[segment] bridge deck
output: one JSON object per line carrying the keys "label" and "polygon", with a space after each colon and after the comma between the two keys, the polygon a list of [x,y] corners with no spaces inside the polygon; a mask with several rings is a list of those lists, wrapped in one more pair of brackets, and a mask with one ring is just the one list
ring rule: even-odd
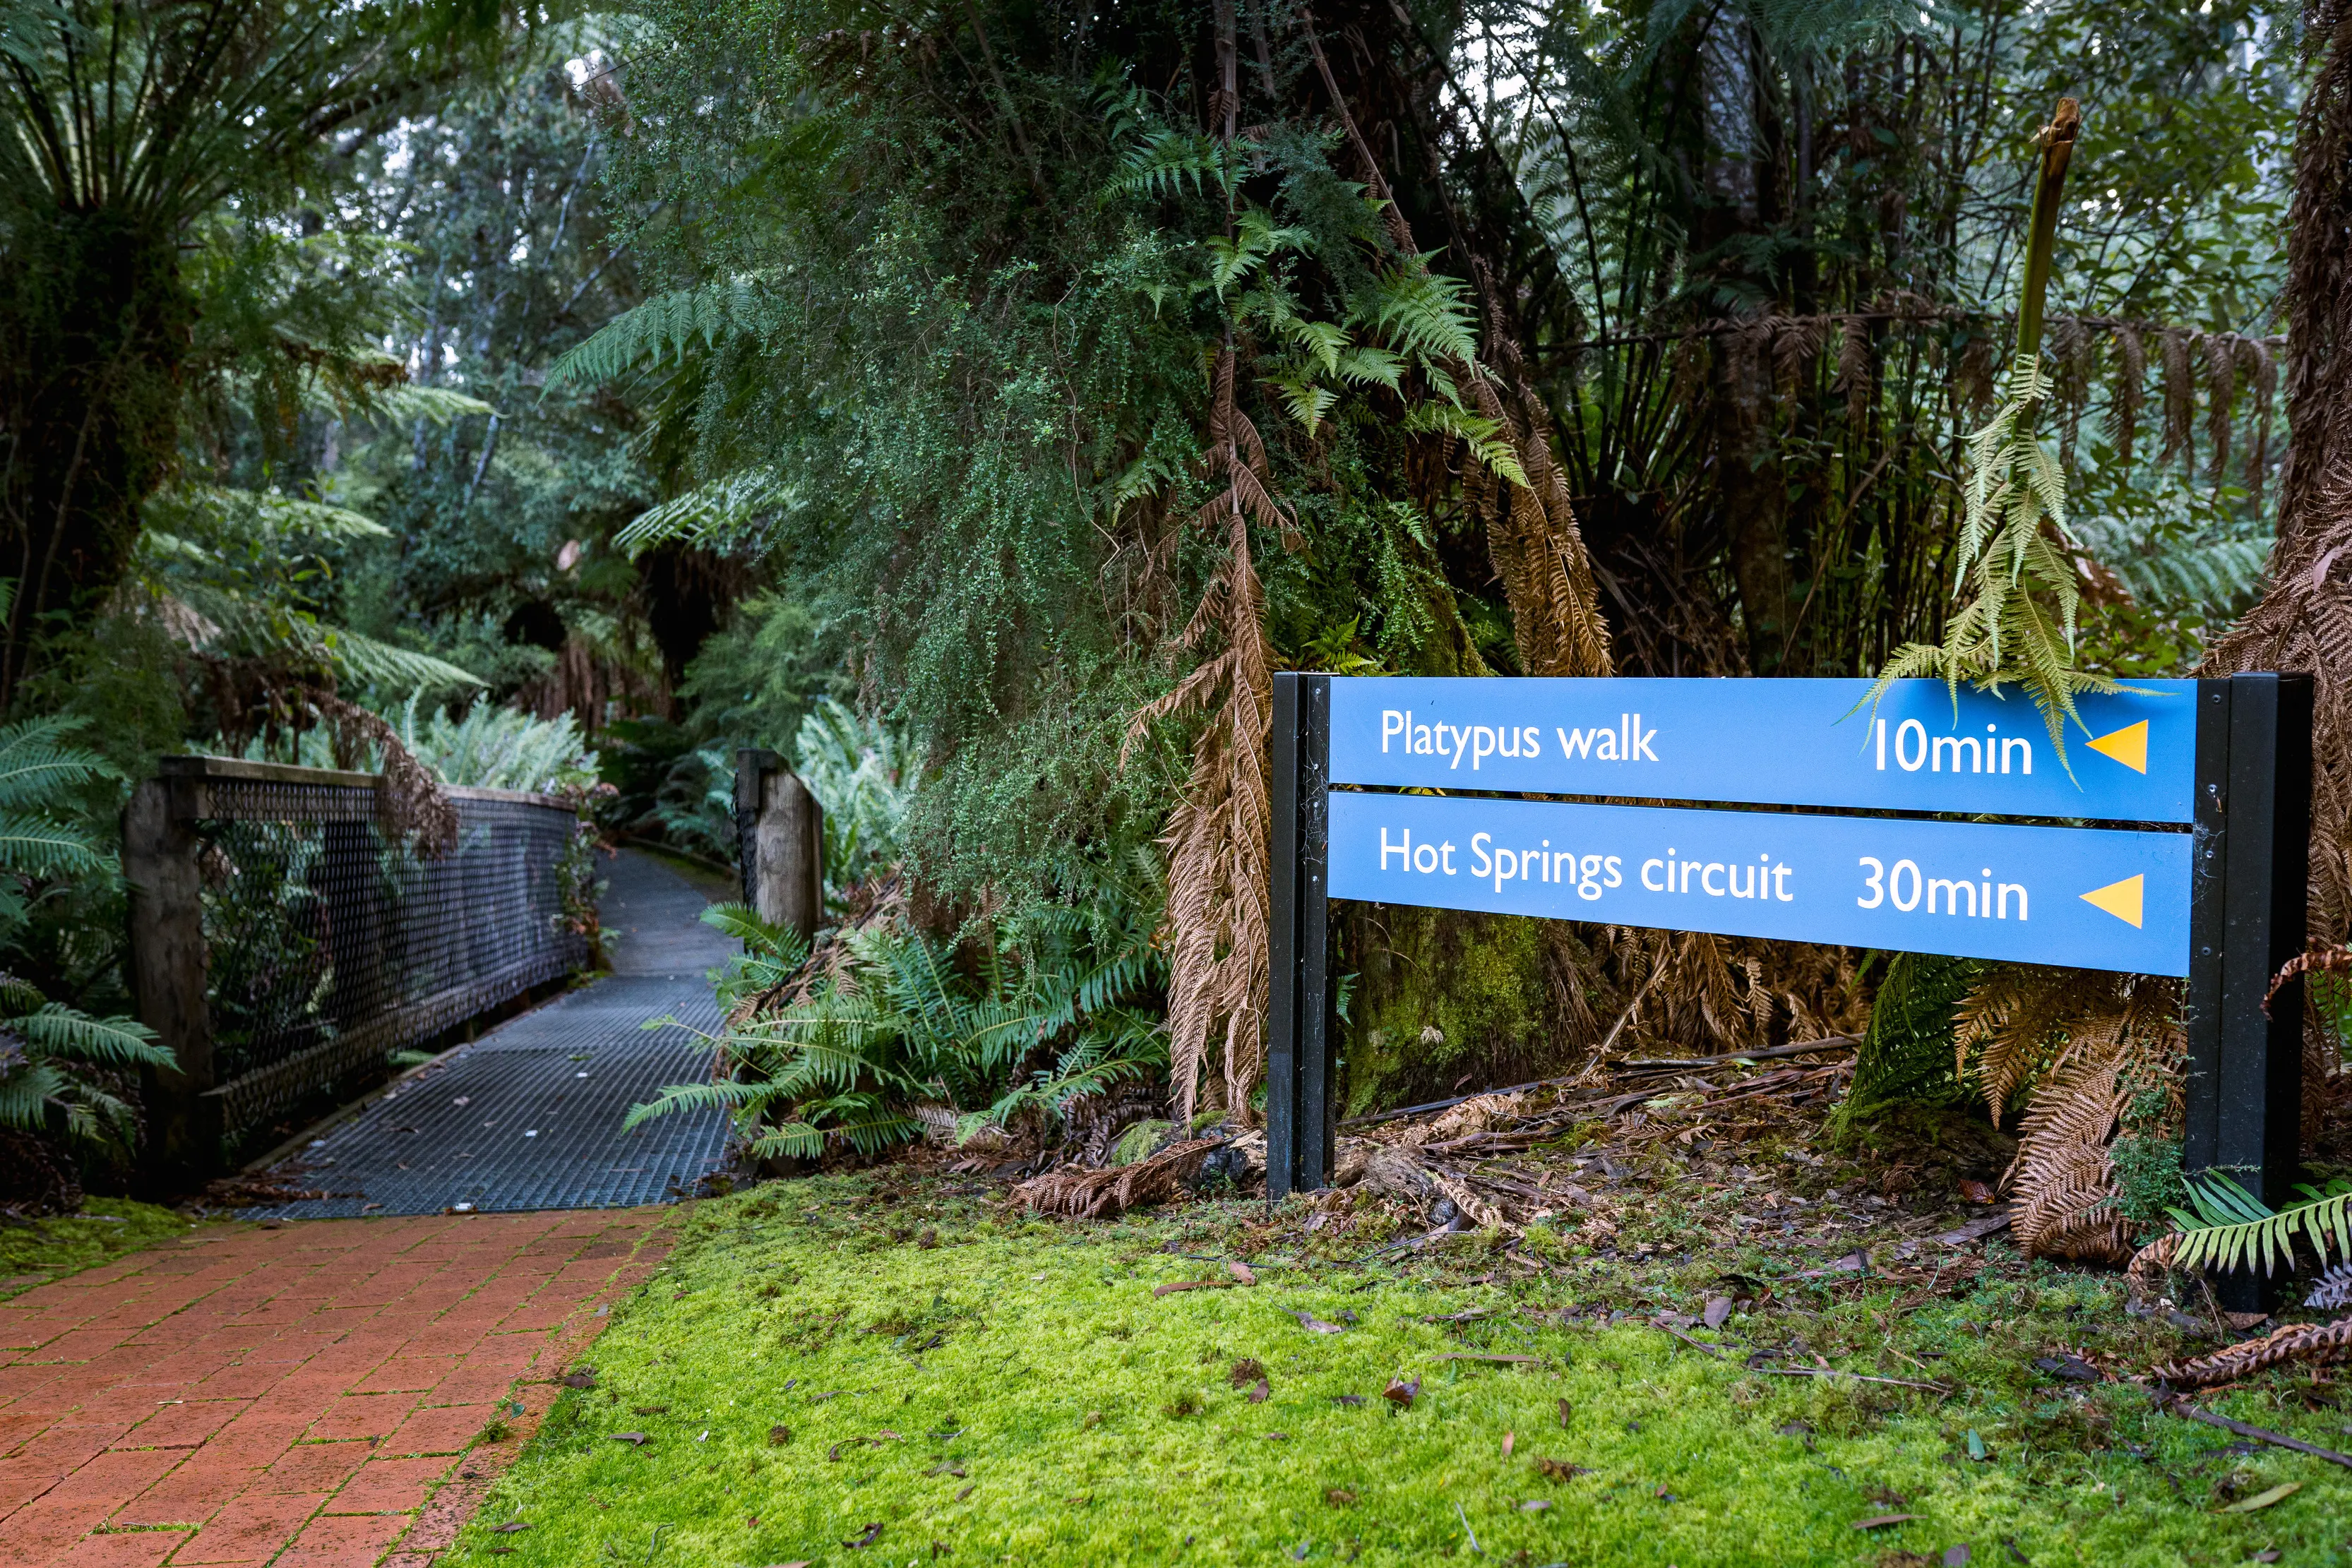
{"label": "bridge deck", "polygon": [[509,1021],[388,1091],[357,1115],[323,1133],[297,1160],[303,1182],[332,1195],[243,1211],[247,1218],[308,1218],[435,1213],[466,1203],[479,1212],[628,1207],[661,1201],[690,1188],[719,1161],[727,1124],[719,1112],[677,1114],[622,1134],[625,1111],[667,1085],[707,1077],[707,1046],[683,1030],[646,1030],[643,1022],[667,1015],[709,1031],[719,1020],[706,973],[732,956],[734,944],[698,919],[708,900],[681,876],[650,856],[625,851],[604,869],[611,885],[601,908],[615,956],[613,973]]}

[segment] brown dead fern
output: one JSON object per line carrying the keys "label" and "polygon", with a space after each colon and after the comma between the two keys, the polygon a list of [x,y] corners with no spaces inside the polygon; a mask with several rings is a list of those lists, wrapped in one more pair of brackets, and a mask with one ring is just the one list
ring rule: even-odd
{"label": "brown dead fern", "polygon": [[2211,1354],[2155,1368],[2152,1376],[2175,1387],[2204,1386],[2231,1382],[2270,1367],[2291,1362],[2332,1363],[2352,1358],[2352,1316],[2322,1324],[2288,1324],[2261,1338],[2229,1347]]}
{"label": "brown dead fern", "polygon": [[1180,642],[1202,660],[1176,688],[1136,714],[1127,737],[1129,748],[1160,719],[1193,711],[1208,715],[1193,747],[1192,774],[1162,841],[1169,851],[1168,925],[1172,935],[1169,1006],[1171,1082],[1181,1119],[1195,1113],[1213,1036],[1223,1040],[1214,1096],[1230,1113],[1244,1118],[1264,1054],[1260,1031],[1269,986],[1267,740],[1270,723],[1272,658],[1263,627],[1264,595],[1251,559],[1250,521],[1291,534],[1295,526],[1271,498],[1265,450],[1255,427],[1234,402],[1234,353],[1229,345],[1216,361],[1204,467],[1227,486],[1196,514],[1201,528],[1224,536],[1225,552]]}

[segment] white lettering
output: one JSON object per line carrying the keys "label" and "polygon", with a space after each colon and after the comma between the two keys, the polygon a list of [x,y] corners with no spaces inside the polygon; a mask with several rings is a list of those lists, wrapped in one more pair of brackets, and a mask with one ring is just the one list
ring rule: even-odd
{"label": "white lettering", "polygon": [[2030,740],[2022,737],[2007,737],[2000,742],[2000,771],[2004,774],[2010,772],[2010,755],[2011,747],[2016,747],[2023,753],[2022,775],[2031,776],[2032,769],[2032,747]]}
{"label": "white lettering", "polygon": [[[1897,729],[1895,751],[1897,764],[1906,771],[1918,771],[1928,760],[1928,738],[1923,724],[1916,719],[1906,719]],[[1918,743],[1918,750],[1916,759],[1908,751],[1907,743],[1916,733]]]}
{"label": "white lettering", "polygon": [[[1922,874],[1915,862],[1906,859],[1895,862],[1889,872],[1887,879],[1890,896],[1895,908],[1906,914],[1918,906],[1922,892]],[[1906,900],[1901,890],[1901,877],[1906,870],[1911,875],[1911,889],[1909,898]]]}
{"label": "white lettering", "polygon": [[1671,884],[1653,883],[1650,876],[1651,868],[1665,869],[1665,862],[1656,859],[1643,861],[1641,869],[1642,886],[1652,892],[1671,891]]}
{"label": "white lettering", "polygon": [[1658,732],[1654,727],[1645,731],[1641,728],[1641,716],[1636,713],[1632,716],[1632,730],[1633,745],[1629,760],[1642,760],[1646,756],[1647,759],[1654,761],[1659,760],[1655,752],[1650,748],[1650,743]]}
{"label": "white lettering", "polygon": [[1407,737],[1407,744],[1410,744],[1410,726],[1407,715],[1398,710],[1383,710],[1382,716],[1381,749],[1384,755],[1390,751],[1390,738],[1402,732]]}
{"label": "white lettering", "polygon": [[2028,900],[2027,890],[2022,884],[2002,883],[1999,886],[1998,918],[2009,919],[2008,909],[2009,895],[2012,891],[2017,894],[2019,907],[2017,918],[2021,922],[2028,919]]}
{"label": "white lettering", "polygon": [[1482,832],[1473,837],[1470,847],[1474,859],[1471,867],[1472,874],[1483,879],[1492,873],[1494,867],[1493,858],[1488,854],[1486,846],[1490,841],[1490,834]]}
{"label": "white lettering", "polygon": [[1865,883],[1871,895],[1867,899],[1857,898],[1857,906],[1864,908],[1878,908],[1883,904],[1885,896],[1884,877],[1885,868],[1883,862],[1875,857],[1864,856],[1859,858],[1859,864],[1869,867],[1871,871]]}
{"label": "white lettering", "polygon": [[1389,844],[1384,825],[1381,830],[1381,869],[1385,872],[1387,859],[1391,853],[1398,853],[1405,869],[1411,869],[1411,841],[1409,830],[1404,831],[1403,844],[1392,846]]}
{"label": "white lettering", "polygon": [[1615,729],[1594,732],[1598,739],[1598,747],[1594,753],[1595,758],[1599,760],[1621,760],[1618,747],[1619,735]]}

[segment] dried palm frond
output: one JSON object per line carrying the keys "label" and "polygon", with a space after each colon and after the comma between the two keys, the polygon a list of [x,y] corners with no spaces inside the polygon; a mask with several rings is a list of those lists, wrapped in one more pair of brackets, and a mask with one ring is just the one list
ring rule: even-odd
{"label": "dried palm frond", "polygon": [[2119,463],[2127,468],[2132,461],[2140,413],[2145,401],[2146,353],[2142,336],[2136,325],[2119,324],[2113,332],[2117,361],[2116,376],[2110,389],[2109,428]]}
{"label": "dried palm frond", "polygon": [[2253,434],[2248,446],[2244,472],[2244,485],[2256,509],[2261,507],[2267,474],[2272,414],[2277,389],[2277,363],[2267,344],[2258,338],[2248,337],[2239,340],[2240,375],[2251,385],[2255,418]]}
{"label": "dried palm frond", "polygon": [[1870,340],[1867,328],[1859,319],[1849,318],[1844,321],[1841,334],[1837,370],[1833,389],[1844,392],[1847,426],[1850,432],[1860,432],[1866,422],[1873,400],[1874,382]]}
{"label": "dried palm frond", "polygon": [[1079,1218],[1104,1218],[1173,1197],[1195,1177],[1207,1155],[1228,1142],[1223,1138],[1182,1141],[1135,1165],[1090,1170],[1075,1166],[1040,1175],[1013,1187],[1008,1197],[1037,1213],[1054,1213]]}
{"label": "dried palm frond", "polygon": [[2205,335],[2203,342],[2208,395],[2207,417],[2208,474],[2209,483],[2218,491],[2227,476],[2237,383],[2239,335],[2231,332],[2217,332]]}
{"label": "dried palm frond", "polygon": [[1251,519],[1287,530],[1293,526],[1269,496],[1265,453],[1253,425],[1234,404],[1233,350],[1219,357],[1214,381],[1206,467],[1228,486],[1197,515],[1202,527],[1226,534],[1226,552],[1181,641],[1203,659],[1176,688],[1136,714],[1126,742],[1130,747],[1161,718],[1195,710],[1209,714],[1194,747],[1192,772],[1162,841],[1170,851],[1168,920],[1173,934],[1169,998],[1171,1082],[1181,1119],[1194,1114],[1212,1035],[1223,1038],[1217,1099],[1243,1118],[1262,1062],[1261,1025],[1269,985],[1267,739],[1271,709],[1271,658],[1263,626],[1263,591],[1254,569],[1247,531]]}
{"label": "dried palm frond", "polygon": [[2163,442],[2158,459],[2159,465],[2179,455],[2185,472],[2194,474],[2193,427],[2195,409],[2194,380],[2191,366],[2192,334],[2185,328],[2174,327],[2165,329],[2159,339],[2163,431]]}
{"label": "dried palm frond", "polygon": [[2054,389],[2061,417],[2060,462],[2069,469],[2075,466],[2075,449],[2082,413],[2087,403],[2092,363],[2092,339],[2080,317],[2064,315],[2051,321],[2051,352],[2054,366]]}
{"label": "dried palm frond", "polygon": [[2266,1368],[2293,1361],[2328,1363],[2352,1357],[2352,1316],[2324,1324],[2292,1324],[2282,1327],[2261,1339],[2232,1346],[2209,1355],[2155,1368],[2152,1376],[2173,1386],[2200,1386],[2234,1381]]}
{"label": "dried palm frond", "polygon": [[2093,1041],[2071,1045],[2033,1095],[2021,1128],[2019,1154],[2004,1182],[2019,1195],[2011,1211],[2012,1231],[2027,1253],[2125,1260],[2131,1255],[2127,1224],[2116,1210],[2112,1166],[2105,1149],[2121,1110],[2122,1050],[2115,1041]]}

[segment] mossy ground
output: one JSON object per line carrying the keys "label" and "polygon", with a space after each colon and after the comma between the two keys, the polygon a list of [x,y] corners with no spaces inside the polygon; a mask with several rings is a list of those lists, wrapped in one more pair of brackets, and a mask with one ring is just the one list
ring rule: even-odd
{"label": "mossy ground", "polygon": [[110,1260],[116,1257],[185,1235],[191,1228],[190,1220],[171,1209],[122,1198],[93,1197],[74,1215],[31,1219],[12,1219],[0,1228],[0,1300],[6,1300],[43,1283]]}
{"label": "mossy ground", "polygon": [[[1541,1272],[1467,1235],[1402,1261],[1368,1259],[1381,1239],[1360,1225],[1306,1230],[1306,1207],[1204,1202],[1118,1222],[1073,1225],[998,1216],[976,1187],[887,1170],[775,1184],[693,1207],[668,1266],[628,1301],[590,1354],[598,1387],[562,1393],[535,1439],[471,1524],[450,1562],[694,1564],[1412,1563],[1477,1556],[1504,1564],[1936,1563],[1964,1543],[1973,1563],[2223,1564],[2271,1549],[2287,1564],[2352,1563],[2352,1475],[2155,1412],[2139,1385],[2058,1382],[2031,1362],[2072,1348],[2112,1366],[2177,1351],[2166,1331],[2124,1314],[2116,1279],[1995,1259],[1922,1288],[1901,1278],[1778,1282],[1771,1297],[1714,1332],[1670,1318],[1717,1356],[1655,1325],[1660,1312],[1696,1312],[1730,1270],[1765,1279],[1790,1266],[1765,1251],[1611,1260],[1531,1240]],[[2215,1408],[2341,1447],[2347,1409],[2305,1374],[2212,1396]],[[1957,1394],[1749,1369],[1750,1354],[1769,1348],[1778,1362],[1945,1383]],[[1155,1285],[1225,1278],[1247,1256],[1258,1282],[1153,1295]],[[2220,1511],[2285,1480],[2303,1490],[2257,1512]],[[1391,1377],[1422,1381],[1410,1409],[1381,1397]],[[1534,1364],[1439,1359],[1464,1353],[1535,1356]],[[1918,1517],[1863,1532],[1855,1521],[1891,1512]],[[1589,1471],[1551,1479],[1545,1459]],[[1297,1312],[1345,1332],[1313,1333]]]}

